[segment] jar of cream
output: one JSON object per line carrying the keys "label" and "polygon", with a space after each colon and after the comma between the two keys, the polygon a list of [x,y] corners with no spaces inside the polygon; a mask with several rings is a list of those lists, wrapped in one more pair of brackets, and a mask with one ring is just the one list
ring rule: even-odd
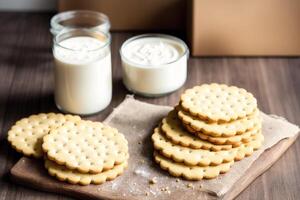
{"label": "jar of cream", "polygon": [[112,97],[112,86],[111,63],[111,59],[110,44],[111,40],[109,34],[104,33],[99,31],[95,31],[86,29],[70,29],[60,32],[54,39],[53,53],[54,57],[55,87],[55,102],[58,108],[64,112],[76,114],[87,115],[99,112],[108,106]]}
{"label": "jar of cream", "polygon": [[54,36],[56,35],[61,31],[66,28],[86,28],[91,29],[97,31],[101,31],[107,33],[109,32],[110,26],[110,22],[108,17],[104,14],[99,12],[86,10],[74,10],[72,11],[67,11],[59,13],[52,17],[50,23],[51,27],[50,31]]}
{"label": "jar of cream", "polygon": [[172,92],[180,88],[185,83],[187,76],[187,62],[189,55],[189,51],[187,45],[181,40],[172,36],[161,34],[145,34],[133,37],[124,42],[120,50],[121,60],[122,58],[123,82],[127,89],[140,95],[152,97],[164,95]]}

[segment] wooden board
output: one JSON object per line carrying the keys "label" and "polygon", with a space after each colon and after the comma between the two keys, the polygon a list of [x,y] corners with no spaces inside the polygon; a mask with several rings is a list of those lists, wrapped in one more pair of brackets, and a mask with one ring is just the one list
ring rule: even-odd
{"label": "wooden board", "polygon": [[[83,199],[122,199],[126,200],[133,199],[133,197],[122,194],[123,195],[117,194],[115,197],[115,193],[110,193],[106,191],[99,190],[99,187],[94,185],[88,186],[79,186],[62,183],[57,181],[48,175],[46,171],[43,166],[43,162],[39,160],[23,157],[11,170],[12,179],[15,183],[20,184],[40,190],[62,194],[71,196],[76,198]],[[298,134],[297,136],[291,138],[282,140],[270,149],[264,152],[253,164],[247,171],[246,175],[239,180],[239,184],[236,184],[225,196],[218,198],[204,191],[199,194],[199,199],[220,199],[229,200],[234,198],[250,184],[254,180],[260,175],[274,164],[280,157],[294,142],[297,138]],[[180,191],[176,191],[171,193],[170,198],[185,199],[184,194],[180,193]],[[150,199],[155,199],[158,197],[152,196],[145,196],[145,198]]]}

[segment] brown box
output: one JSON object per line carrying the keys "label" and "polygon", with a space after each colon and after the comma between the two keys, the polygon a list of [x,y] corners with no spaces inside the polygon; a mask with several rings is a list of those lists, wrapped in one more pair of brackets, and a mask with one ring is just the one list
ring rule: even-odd
{"label": "brown box", "polygon": [[278,55],[285,56],[300,56],[300,0],[189,0],[188,11],[188,19],[191,23],[188,31],[189,39],[192,55],[197,56],[220,56],[224,55],[237,56],[274,56]]}
{"label": "brown box", "polygon": [[186,14],[186,0],[59,0],[58,5],[59,10],[61,11],[77,9],[83,9],[94,10],[102,12],[108,15],[110,19],[112,26],[112,30],[163,30],[180,29],[185,30]]}

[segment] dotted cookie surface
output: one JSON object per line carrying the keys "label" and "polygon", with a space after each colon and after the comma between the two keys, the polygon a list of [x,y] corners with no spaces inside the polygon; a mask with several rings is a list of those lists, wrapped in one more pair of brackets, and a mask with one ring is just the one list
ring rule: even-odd
{"label": "dotted cookie surface", "polygon": [[108,170],[114,167],[114,165],[120,164],[124,162],[128,154],[128,143],[123,134],[120,133],[115,129],[99,122],[85,121],[82,120],[74,123],[67,123],[55,130],[50,131],[50,133],[44,137],[43,149],[49,159],[61,165],[64,165],[68,168],[77,170],[82,173],[99,173],[105,170]]}
{"label": "dotted cookie surface", "polygon": [[180,106],[177,106],[178,114],[178,116],[182,121],[184,125],[189,126],[194,130],[198,132],[201,132],[210,136],[217,137],[227,137],[241,134],[247,131],[252,129],[262,123],[261,120],[260,113],[258,109],[255,110],[254,113],[243,118],[238,119],[227,123],[219,123],[215,122],[209,123],[189,114],[189,113],[180,108]]}
{"label": "dotted cookie surface", "polygon": [[155,161],[159,164],[162,169],[168,171],[170,175],[177,177],[182,177],[188,180],[192,180],[211,179],[217,177],[219,174],[228,172],[233,164],[235,162],[230,162],[221,164],[216,166],[208,166],[204,167],[198,166],[187,166],[181,163],[177,163],[161,155],[157,152],[154,152],[154,157]]}
{"label": "dotted cookie surface", "polygon": [[96,174],[84,174],[74,170],[71,170],[65,167],[47,159],[45,161],[45,167],[50,175],[56,177],[58,180],[68,182],[72,184],[74,184],[87,185],[92,183],[95,184],[101,184],[107,181],[115,179],[118,176],[122,174],[127,167],[127,161],[125,161],[119,165],[115,165],[112,169]]}
{"label": "dotted cookie surface", "polygon": [[175,144],[179,144],[179,145],[196,149],[203,149],[215,151],[226,150],[232,149],[232,145],[216,145],[209,142],[203,140],[194,134],[189,133],[182,125],[181,121],[177,118],[177,113],[174,109],[173,111],[169,112],[168,116],[162,120],[162,124],[161,126],[162,132],[164,132],[165,136]]}
{"label": "dotted cookie surface", "polygon": [[261,126],[259,127],[255,127],[255,128],[244,133],[240,135],[237,135],[229,137],[215,137],[209,136],[200,132],[197,132],[188,126],[186,126],[186,129],[190,132],[196,135],[203,140],[205,140],[214,144],[219,145],[230,144],[234,146],[238,146],[242,143],[248,142],[251,140],[251,136],[258,134],[261,130]]}
{"label": "dotted cookie surface", "polygon": [[258,134],[251,137],[251,141],[247,143],[242,144],[238,147],[230,149],[231,150],[226,150],[215,152],[207,150],[199,149],[192,149],[171,143],[160,131],[160,129],[156,128],[152,136],[152,140],[154,145],[154,148],[158,151],[164,156],[173,160],[179,163],[183,163],[186,165],[193,166],[197,165],[201,166],[218,165],[222,163],[226,163],[235,160],[241,160],[246,156],[250,156],[254,150],[258,149],[261,145],[263,138],[262,134]]}
{"label": "dotted cookie surface", "polygon": [[212,84],[206,84],[199,86],[195,86],[194,88],[186,90],[181,96],[181,107],[192,115],[199,117],[200,119],[217,122],[218,121],[226,122],[251,115],[257,108],[257,102],[253,95],[244,89],[238,88],[234,86],[229,86],[222,84]]}
{"label": "dotted cookie surface", "polygon": [[50,130],[58,127],[69,121],[75,122],[80,120],[79,116],[66,115],[60,114],[50,113],[44,114],[46,113],[42,113],[37,115],[32,115],[26,118],[21,119],[15,123],[8,132],[8,140],[14,149],[23,154],[29,156],[33,156],[40,159],[43,155],[42,146],[42,139]]}

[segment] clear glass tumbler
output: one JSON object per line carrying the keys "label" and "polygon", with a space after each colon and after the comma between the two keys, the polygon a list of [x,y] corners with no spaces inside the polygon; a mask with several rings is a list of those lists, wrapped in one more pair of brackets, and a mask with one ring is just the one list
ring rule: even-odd
{"label": "clear glass tumbler", "polygon": [[111,54],[110,47],[111,39],[109,34],[100,31],[96,31],[89,29],[69,29],[61,32],[55,36],[53,44],[55,83],[55,102],[58,108],[64,112],[83,115],[87,115],[96,113],[102,110],[108,106],[112,97],[112,85],[111,62]]}

